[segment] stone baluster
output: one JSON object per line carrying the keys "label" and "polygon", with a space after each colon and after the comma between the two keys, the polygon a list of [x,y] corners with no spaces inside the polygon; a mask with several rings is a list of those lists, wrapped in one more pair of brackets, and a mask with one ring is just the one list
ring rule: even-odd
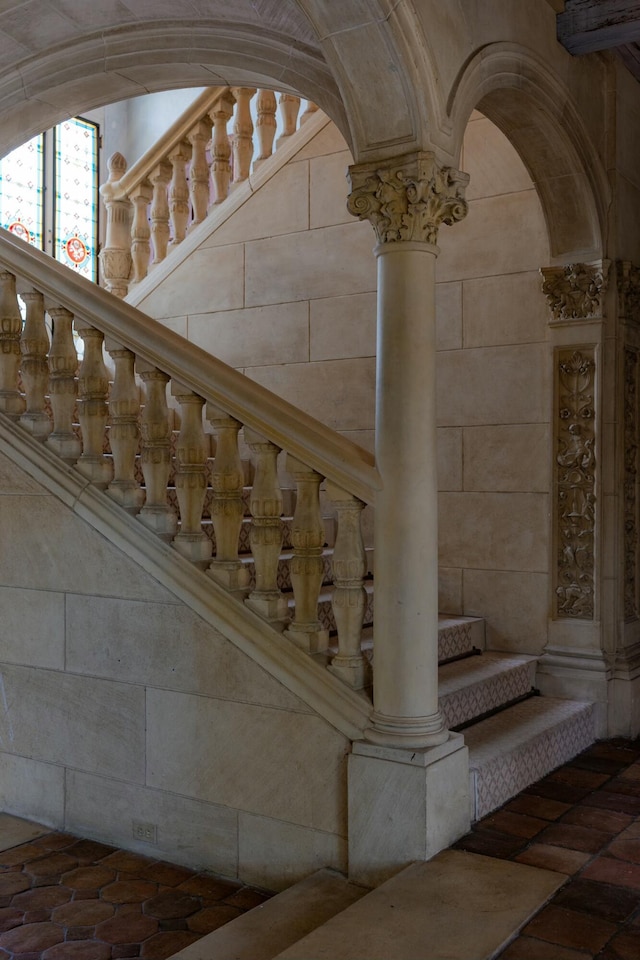
{"label": "stone baluster", "polygon": [[22,328],[22,319],[16,293],[16,280],[13,274],[3,271],[0,275],[0,410],[13,419],[19,418],[25,408],[25,402],[19,390],[19,371],[21,355],[20,343]]}
{"label": "stone baluster", "polygon": [[128,198],[117,197],[117,184],[127,170],[126,159],[119,153],[115,153],[108,160],[109,176],[107,182],[99,188],[107,214],[105,244],[99,255],[104,286],[108,291],[121,298],[126,296],[132,267],[131,246],[131,205]]}
{"label": "stone baluster", "polygon": [[273,144],[276,132],[277,124],[276,118],[277,104],[275,93],[271,90],[259,89],[257,100],[257,117],[256,130],[259,147],[259,154],[254,163],[254,169],[261,162],[270,157],[273,151]]}
{"label": "stone baluster", "polygon": [[361,689],[371,683],[370,666],[361,649],[361,634],[367,598],[363,583],[367,570],[367,561],[361,531],[361,513],[365,504],[352,494],[327,480],[326,491],[337,512],[337,533],[332,561],[334,590],[332,602],[338,635],[338,653],[327,668],[355,689]]}
{"label": "stone baluster", "polygon": [[153,189],[153,196],[150,214],[151,220],[151,236],[153,247],[153,258],[152,265],[156,265],[164,260],[166,256],[170,235],[169,219],[170,215],[167,191],[171,176],[172,168],[168,162],[162,160],[149,176]]}
{"label": "stone baluster", "polygon": [[181,243],[185,238],[190,211],[189,200],[189,188],[186,175],[186,166],[190,158],[191,152],[190,144],[186,141],[181,141],[174,149],[168,158],[172,167],[172,176],[169,188],[169,201],[171,232],[172,236],[168,247],[173,248]]}
{"label": "stone baluster", "polygon": [[135,356],[131,351],[112,341],[106,341],[106,347],[115,364],[115,378],[111,390],[109,405],[109,436],[114,468],[114,476],[106,492],[127,511],[134,513],[138,512],[144,500],[144,494],[135,476],[135,461],[138,450],[140,434],[139,425],[140,402],[134,369]]}
{"label": "stone baluster", "polygon": [[134,209],[133,221],[131,234],[132,238],[131,252],[132,256],[133,274],[130,286],[139,282],[147,276],[150,259],[150,240],[151,232],[148,215],[148,207],[153,197],[153,187],[148,180],[145,180],[130,193],[130,200]]}
{"label": "stone baluster", "polygon": [[211,140],[211,121],[201,120],[187,136],[192,149],[192,157],[190,166],[189,185],[193,219],[189,227],[189,232],[206,219],[210,199],[209,180],[209,169],[206,156],[207,143]]}
{"label": "stone baluster", "polygon": [[279,104],[283,130],[275,146],[279,147],[281,143],[296,132],[298,115],[300,108],[300,97],[284,93],[280,95]]}
{"label": "stone baluster", "polygon": [[204,564],[210,559],[212,551],[211,541],[202,528],[202,518],[207,486],[206,468],[207,454],[202,419],[203,399],[183,385],[172,380],[171,393],[178,400],[181,410],[181,425],[176,448],[176,471],[175,482],[180,515],[180,532],[174,537],[173,545],[177,551],[191,561]]}
{"label": "stone baluster", "polygon": [[230,161],[231,149],[227,128],[228,122],[233,114],[234,100],[230,93],[221,97],[216,106],[211,110],[209,115],[213,123],[213,128],[211,148],[211,163],[210,170],[214,194],[213,205],[223,202],[228,197],[231,173]]}
{"label": "stone baluster", "polygon": [[82,436],[82,453],[76,465],[77,469],[95,485],[99,487],[106,487],[112,476],[112,463],[104,454],[104,442],[108,411],[107,401],[109,384],[107,371],[103,358],[103,333],[86,322],[76,318],[75,327],[84,344],[84,352],[78,373],[78,415]]}
{"label": "stone baluster", "polygon": [[323,478],[316,471],[289,455],[287,459],[287,469],[294,477],[296,484],[296,505],[291,536],[294,552],[289,566],[295,602],[295,617],[286,632],[287,636],[309,654],[325,650],[328,645],[328,631],[322,627],[318,619],[318,601],[323,578],[324,566],[323,562],[324,530],[319,501],[319,488]]}
{"label": "stone baluster", "polygon": [[53,333],[49,356],[49,388],[53,419],[53,429],[46,441],[47,446],[65,460],[74,463],[82,452],[81,442],[73,431],[73,418],[77,394],[77,383],[76,376],[78,361],[72,332],[73,314],[65,308],[60,307],[47,310],[53,324]]}
{"label": "stone baluster", "polygon": [[277,459],[281,449],[245,426],[244,439],[255,457],[255,473],[250,499],[250,510],[253,520],[250,533],[251,549],[255,565],[255,587],[244,603],[279,630],[283,629],[288,618],[288,604],[278,587],[278,568],[283,539],[282,517],[283,499],[277,472]]}
{"label": "stone baluster", "polygon": [[318,105],[310,101],[307,101],[307,105],[303,113],[301,114],[299,123],[301,127],[307,122],[314,113],[318,111]]}
{"label": "stone baluster", "polygon": [[174,509],[167,503],[167,489],[171,464],[171,452],[170,447],[171,433],[166,393],[169,376],[150,364],[138,362],[137,366],[138,372],[145,386],[146,398],[140,425],[141,433],[141,463],[146,489],[146,501],[138,516],[141,521],[163,539],[172,540],[177,528],[177,520]]}
{"label": "stone baluster", "polygon": [[52,430],[49,416],[45,409],[45,396],[47,391],[49,372],[47,359],[49,350],[49,339],[46,327],[43,294],[37,291],[31,291],[20,294],[26,306],[26,317],[20,344],[22,359],[21,371],[26,403],[26,409],[19,419],[21,424],[35,439],[44,440]]}
{"label": "stone baluster", "polygon": [[208,403],[206,415],[216,434],[217,442],[216,454],[212,472],[212,482],[213,498],[211,511],[216,543],[216,553],[208,571],[211,577],[229,590],[243,596],[248,592],[249,572],[245,565],[238,559],[238,545],[244,510],[243,499],[244,475],[238,447],[238,434],[241,424],[222,410]]}
{"label": "stone baluster", "polygon": [[236,107],[233,134],[233,180],[234,184],[247,180],[250,174],[251,163],[253,156],[253,123],[251,115],[250,103],[251,99],[256,92],[256,88],[238,87],[233,87],[232,92],[236,100]]}

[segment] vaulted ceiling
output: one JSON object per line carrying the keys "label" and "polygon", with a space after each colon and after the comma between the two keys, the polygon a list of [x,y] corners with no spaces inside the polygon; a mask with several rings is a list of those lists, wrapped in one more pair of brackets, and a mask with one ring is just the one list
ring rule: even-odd
{"label": "vaulted ceiling", "polygon": [[557,16],[558,39],[570,53],[576,55],[605,50],[615,50],[635,77],[640,81],[640,2],[636,0],[566,0],[563,11]]}

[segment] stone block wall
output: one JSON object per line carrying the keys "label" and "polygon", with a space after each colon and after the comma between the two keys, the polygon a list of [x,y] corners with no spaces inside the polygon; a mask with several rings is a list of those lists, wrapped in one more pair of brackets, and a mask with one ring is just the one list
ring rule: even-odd
{"label": "stone block wall", "polygon": [[[121,845],[149,855],[213,871],[273,889],[285,887],[322,865],[346,868],[346,759],[349,742],[300,700],[6,457],[0,455],[0,756],[0,808],[70,832]],[[156,824],[158,842],[151,844],[133,840],[133,820]]]}
{"label": "stone block wall", "polygon": [[[538,654],[546,639],[548,609],[551,374],[547,336],[547,307],[538,270],[549,262],[546,226],[534,186],[512,145],[488,119],[475,112],[469,122],[460,167],[470,174],[468,217],[462,223],[440,229],[437,298],[440,513],[440,610],[488,617],[489,646]],[[351,158],[335,126],[327,125],[138,305],[147,312],[361,445],[374,448],[376,267],[372,251],[375,236],[368,223],[355,222],[346,211],[346,170]]]}

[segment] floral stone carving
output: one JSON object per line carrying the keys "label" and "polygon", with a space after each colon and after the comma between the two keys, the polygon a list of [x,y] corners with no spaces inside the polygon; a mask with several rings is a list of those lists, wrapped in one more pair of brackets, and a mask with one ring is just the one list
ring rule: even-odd
{"label": "floral stone carving", "polygon": [[620,317],[632,322],[640,323],[640,268],[628,261],[617,261],[616,266],[619,312]]}
{"label": "floral stone carving", "polygon": [[587,319],[603,315],[604,297],[607,287],[609,261],[602,261],[598,264],[579,263],[556,267],[541,268],[540,272],[543,278],[543,292],[547,298],[553,321],[558,322],[579,319]]}
{"label": "floral stone carving", "polygon": [[558,405],[556,423],[556,447],[555,466],[556,492],[555,503],[557,536],[556,603],[557,617],[592,619],[594,615],[595,470],[595,415],[594,404],[595,362],[593,348],[579,351],[564,350],[557,353],[558,391]]}
{"label": "floral stone carving", "polygon": [[440,224],[445,223],[450,225],[464,218],[468,208],[464,193],[469,176],[450,167],[439,166],[432,152],[420,152],[405,155],[385,164],[378,162],[360,164],[350,167],[349,174],[352,189],[347,204],[349,211],[360,219],[369,219],[380,243],[399,241],[418,241],[435,245]]}
{"label": "floral stone carving", "polygon": [[636,583],[638,532],[638,498],[637,494],[638,450],[638,351],[626,347],[624,355],[624,526],[624,615],[627,622],[638,618],[637,588]]}

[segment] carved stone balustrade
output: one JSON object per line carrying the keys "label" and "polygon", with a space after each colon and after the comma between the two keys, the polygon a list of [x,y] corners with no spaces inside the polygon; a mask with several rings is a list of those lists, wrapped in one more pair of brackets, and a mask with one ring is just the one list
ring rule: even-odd
{"label": "carved stone balustrade", "polygon": [[367,599],[367,595],[363,583],[367,570],[367,562],[361,528],[361,513],[366,505],[352,494],[333,483],[327,482],[327,493],[336,510],[338,519],[337,533],[332,561],[334,581],[333,608],[338,634],[338,653],[332,660],[328,669],[356,689],[362,689],[371,683],[370,667],[361,650],[361,635]]}
{"label": "carved stone balustrade", "polygon": [[25,403],[18,389],[18,375],[21,353],[20,342],[22,326],[22,319],[16,293],[16,280],[14,275],[4,270],[0,274],[0,410],[15,419],[24,411]]}
{"label": "carved stone balustrade", "polygon": [[31,290],[20,294],[26,306],[26,316],[20,343],[22,358],[21,372],[25,394],[26,408],[20,418],[20,424],[38,439],[45,440],[51,431],[51,423],[45,408],[45,401],[49,376],[47,358],[49,350],[49,338],[46,326],[43,294],[37,291]]}
{"label": "carved stone balustrade", "polygon": [[108,415],[107,397],[109,384],[107,371],[103,358],[103,336],[102,332],[84,321],[76,319],[75,326],[77,332],[84,342],[84,354],[78,374],[78,416],[82,437],[82,452],[76,464],[77,469],[97,486],[105,487],[111,479],[113,472],[112,461],[104,456],[104,438]]}
{"label": "carved stone balustrade", "polygon": [[173,540],[173,546],[184,556],[196,563],[206,563],[212,555],[212,543],[202,528],[202,517],[207,485],[206,469],[207,451],[202,421],[203,399],[185,386],[173,381],[171,387],[172,395],[179,401],[181,412],[181,424],[176,451],[176,489],[180,515],[180,530]]}
{"label": "carved stone balustrade", "polygon": [[318,618],[318,601],[324,573],[324,566],[322,557],[325,538],[319,500],[319,488],[324,478],[314,470],[294,457],[288,456],[287,469],[295,479],[297,496],[292,531],[293,557],[290,564],[290,572],[295,601],[295,615],[285,634],[297,645],[310,654],[326,650],[329,640],[328,631],[323,628]]}
{"label": "carved stone balustrade", "polygon": [[[276,96],[272,91],[241,87],[216,87],[201,94],[151,149],[128,170],[126,159],[117,152],[108,160],[109,178],[99,191],[106,211],[106,238],[100,257],[103,286],[121,299],[158,264],[228,196],[232,185],[238,185],[249,178],[252,166],[271,157],[276,130]],[[286,141],[296,132],[301,98],[285,93],[280,98],[280,112],[283,131],[276,144]],[[256,93],[258,155],[254,157],[252,101]],[[308,104],[300,124],[318,109],[312,104]]]}
{"label": "carved stone balustrade", "polygon": [[74,414],[77,398],[77,378],[78,359],[73,337],[73,314],[64,307],[48,309],[53,327],[53,333],[49,356],[49,384],[50,400],[53,416],[53,429],[46,441],[48,447],[63,459],[73,463],[77,460],[82,451],[82,445],[73,428]]}
{"label": "carved stone balustrade", "polygon": [[142,468],[146,489],[146,501],[138,516],[143,523],[164,539],[172,540],[177,528],[177,520],[175,512],[168,502],[167,490],[171,466],[171,453],[170,449],[171,433],[166,393],[169,376],[150,364],[139,362],[137,366],[138,372],[145,386],[146,397],[141,422],[141,454]]}
{"label": "carved stone balustrade", "polygon": [[216,434],[217,446],[212,475],[213,498],[211,511],[216,543],[215,557],[208,571],[211,577],[228,589],[244,597],[248,591],[249,572],[238,557],[238,545],[244,510],[243,500],[244,474],[238,446],[238,434],[242,424],[212,404],[207,404],[206,415]]}
{"label": "carved stone balustrade", "polygon": [[106,492],[126,510],[137,514],[144,501],[144,493],[135,477],[135,468],[136,456],[139,448],[140,432],[139,426],[140,406],[139,394],[134,371],[135,355],[115,341],[107,340],[106,347],[115,365],[115,378],[111,390],[109,408],[109,436],[114,468],[114,476]]}

